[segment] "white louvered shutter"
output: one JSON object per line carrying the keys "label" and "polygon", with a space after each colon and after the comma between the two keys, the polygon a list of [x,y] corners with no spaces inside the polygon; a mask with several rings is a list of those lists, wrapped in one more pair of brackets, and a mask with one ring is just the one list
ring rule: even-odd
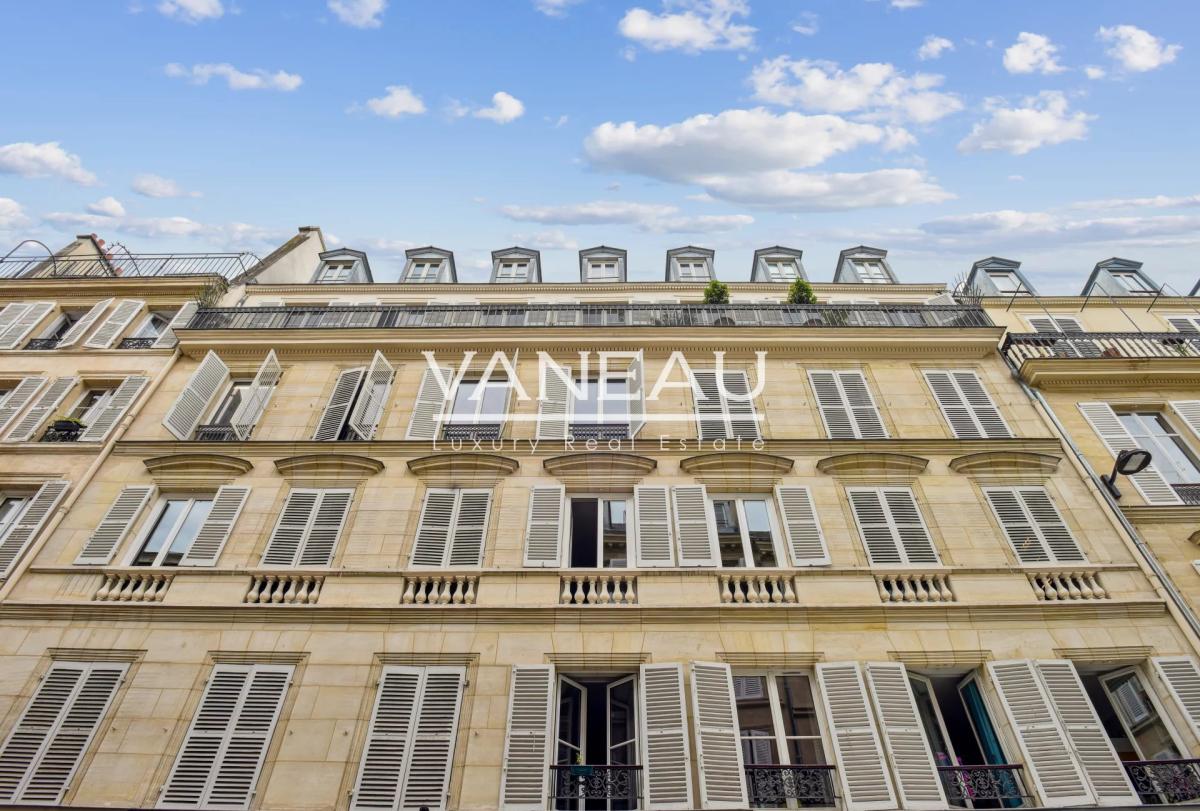
{"label": "white louvered shutter", "polygon": [[0,335],[10,327],[17,317],[23,313],[30,305],[24,302],[13,302],[4,306],[0,311]]}
{"label": "white louvered shutter", "polygon": [[830,556],[808,487],[779,485],[774,489],[786,540],[795,566],[827,565],[831,562]]}
{"label": "white louvered shutter", "polygon": [[958,302],[951,293],[942,293],[928,299],[923,303],[927,306],[955,306]]}
{"label": "white louvered shutter", "polygon": [[1166,321],[1178,332],[1195,334],[1200,333],[1200,318],[1190,317],[1166,317]]}
{"label": "white louvered shutter", "polygon": [[[718,379],[717,371],[693,371],[693,392],[699,438],[704,439],[735,438],[758,439],[760,435],[757,417],[753,402],[749,396],[750,388],[746,371],[723,371]],[[719,383],[723,380],[723,388]]]}
{"label": "white louvered shutter", "polygon": [[644,355],[640,349],[637,356],[631,360],[628,371],[628,382],[630,395],[629,408],[629,415],[630,419],[629,434],[631,438],[636,437],[645,425],[646,419],[646,410],[645,397],[646,389]]}
{"label": "white louvered shutter", "polygon": [[[572,386],[552,368],[546,367],[541,384],[542,389],[540,397],[536,431],[538,439],[546,439],[551,440],[567,438],[573,399]],[[562,373],[569,376],[571,372],[569,367],[563,367]]]}
{"label": "white louvered shutter", "polygon": [[447,808],[447,795],[454,753],[466,669],[459,667],[427,667],[425,671],[415,727],[415,735],[400,805],[404,809],[417,809],[425,806],[433,811],[441,811]]}
{"label": "white louvered shutter", "polygon": [[46,382],[47,378],[40,376],[23,377],[18,384],[0,401],[0,433],[7,429],[17,416],[34,397]]}
{"label": "white louvered shutter", "polygon": [[692,708],[700,778],[699,782],[702,808],[746,808],[748,803],[743,770],[743,759],[730,665],[724,663],[692,662],[691,669]]}
{"label": "white louvered shutter", "polygon": [[862,372],[854,370],[810,370],[808,374],[829,438],[857,438],[872,439],[887,438],[887,433],[866,380]]}
{"label": "white louvered shutter", "polygon": [[[1122,450],[1138,448],[1137,444],[1109,405],[1103,402],[1087,402],[1077,404],[1080,410],[1093,429],[1114,457]],[[1138,491],[1148,504],[1180,504],[1181,500],[1172,487],[1160,473],[1152,461],[1146,469],[1129,477]]]}
{"label": "white louvered shutter", "polygon": [[257,372],[245,394],[244,398],[231,419],[231,426],[236,436],[243,441],[249,438],[252,431],[264,412],[283,371],[274,350],[270,350]]}
{"label": "white louvered shutter", "polygon": [[457,491],[452,489],[438,489],[430,488],[426,492],[422,507],[415,539],[411,562],[412,567],[439,567],[444,566],[454,521],[457,502]]}
{"label": "white louvered shutter", "polygon": [[665,567],[673,566],[675,561],[669,488],[656,486],[634,486],[635,533],[637,546],[637,567],[642,568]]}
{"label": "white louvered shutter", "polygon": [[906,809],[943,809],[949,806],[922,724],[904,665],[898,662],[866,662],[863,666],[886,751],[891,761],[902,806]]}
{"label": "white louvered shutter", "polygon": [[500,808],[506,811],[544,811],[547,803],[549,766],[553,739],[552,721],[557,688],[554,665],[514,665],[511,672],[507,726],[502,768]]}
{"label": "white louvered shutter", "polygon": [[490,511],[491,491],[487,489],[464,489],[457,492],[455,517],[451,535],[449,554],[447,564],[451,567],[477,567],[482,565],[484,548]]}
{"label": "white louvered shutter", "polygon": [[29,441],[42,424],[61,404],[71,390],[75,388],[79,377],[56,377],[38,396],[23,416],[16,420],[11,430],[5,438],[6,442],[20,442]]}
{"label": "white louvered shutter", "polygon": [[897,808],[896,800],[878,732],[873,719],[865,686],[857,663],[851,662],[817,663],[816,672],[827,719],[847,811],[872,811]]}
{"label": "white louvered shutter", "polygon": [[640,727],[647,807],[653,811],[684,810],[693,808],[688,731],[684,693],[682,665],[677,664],[641,664],[639,674]]}
{"label": "white louvered shutter", "polygon": [[698,433],[700,439],[710,439],[725,438],[727,435],[725,410],[717,383],[717,377],[715,371],[693,371],[693,391]]}
{"label": "white louvered shutter", "polygon": [[320,419],[312,439],[316,441],[332,441],[338,439],[365,374],[365,368],[346,369],[338,375],[333,390]]}
{"label": "white louvered shutter", "polygon": [[535,486],[530,489],[529,507],[525,540],[524,567],[557,567],[562,565],[564,528],[566,524],[566,509],[565,488],[560,485]]}
{"label": "white louvered shutter", "polygon": [[127,536],[156,490],[154,486],[131,486],[123,488],[89,538],[74,563],[78,565],[104,565],[110,562],[117,548]]}
{"label": "white louvered shutter", "polygon": [[92,663],[55,661],[42,679],[30,701],[0,751],[0,803],[51,805],[60,804],[81,761],[109,708],[127,669],[125,663]]}
{"label": "white louvered shutter", "polygon": [[145,304],[142,300],[122,299],[117,304],[106,320],[96,329],[83,346],[91,348],[110,348],[124,330],[141,311]]}
{"label": "white louvered shutter", "polygon": [[940,561],[911,490],[898,487],[881,488],[846,488],[859,532],[871,563],[875,565],[899,564],[938,565]]}
{"label": "white louvered shutter", "polygon": [[63,334],[58,343],[56,348],[64,348],[74,345],[105,312],[114,299],[110,298],[95,304]]}
{"label": "white louvered shutter", "polygon": [[1170,695],[1188,724],[1195,738],[1200,741],[1200,669],[1195,658],[1186,656],[1152,658],[1153,668],[1160,680],[1165,684]]}
{"label": "white louvered shutter", "polygon": [[1012,434],[976,373],[969,370],[926,370],[923,374],[956,438],[1010,438]]}
{"label": "white louvered shutter", "polygon": [[1010,488],[985,488],[984,492],[994,513],[1021,563],[1039,563],[1043,562],[1072,563],[1087,562],[1086,558],[1044,487],[1014,487]]}
{"label": "white louvered shutter", "polygon": [[190,439],[200,421],[218,396],[228,385],[230,381],[229,369],[216,353],[210,350],[199,364],[177,399],[163,419],[163,423],[176,438],[182,440]]}
{"label": "white louvered shutter", "polygon": [[353,499],[353,490],[321,490],[318,505],[314,511],[296,562],[300,566],[330,566]]}
{"label": "white louvered shutter", "polygon": [[[446,403],[446,396],[452,381],[453,371],[446,367],[431,368],[427,366],[423,373],[422,380],[418,389],[412,415],[406,434],[406,439],[415,440],[434,440],[438,438]],[[439,385],[439,375],[444,385]]]}
{"label": "white louvered shutter", "polygon": [[25,506],[20,515],[13,521],[0,539],[0,579],[7,577],[15,564],[36,537],[64,497],[70,485],[70,481],[63,479],[56,479],[44,482]]}
{"label": "white louvered shutter", "polygon": [[414,722],[423,673],[422,668],[393,666],[385,668],[381,676],[351,803],[351,809],[379,809],[390,811],[398,808],[406,769],[411,757]]}
{"label": "white louvered shutter", "polygon": [[160,797],[158,808],[200,808],[247,809],[254,795],[258,777],[278,719],[293,671],[291,666],[267,665],[217,665],[211,674],[193,720]]}
{"label": "white louvered shutter", "polygon": [[250,487],[226,485],[219,488],[214,496],[210,511],[197,532],[191,545],[180,561],[179,566],[215,566],[243,508],[250,492]]}
{"label": "white louvered shutter", "polygon": [[272,534],[262,560],[262,566],[329,566],[352,500],[353,490],[325,490],[298,488],[290,492]]}
{"label": "white louvered shutter", "polygon": [[675,533],[679,549],[679,566],[717,567],[719,558],[717,546],[715,523],[705,488],[702,484],[672,487],[672,501],[675,520]]}
{"label": "white louvered shutter", "polygon": [[1170,406],[1173,411],[1188,428],[1198,437],[1200,437],[1200,400],[1188,400],[1184,401],[1171,401]]}
{"label": "white louvered shutter", "polygon": [[99,442],[104,440],[128,411],[136,399],[149,382],[149,378],[141,375],[132,375],[126,377],[112,393],[104,406],[80,435],[79,442]]}
{"label": "white louvered shutter", "polygon": [[395,370],[377,349],[365,374],[360,393],[349,416],[348,423],[361,440],[370,440],[374,437],[389,396]]}
{"label": "white louvered shutter", "polygon": [[725,405],[729,418],[729,437],[734,438],[756,440],[760,438],[759,424],[753,401],[750,395],[749,377],[745,371],[727,371],[723,374],[725,393],[728,394]]}
{"label": "white louvered shutter", "polygon": [[0,334],[0,349],[13,349],[18,347],[32,331],[55,306],[54,302],[32,302],[19,311],[9,325]]}
{"label": "white louvered shutter", "polygon": [[190,301],[183,304],[153,344],[153,348],[172,348],[179,342],[175,331],[186,327],[198,310],[200,305],[198,301]]}

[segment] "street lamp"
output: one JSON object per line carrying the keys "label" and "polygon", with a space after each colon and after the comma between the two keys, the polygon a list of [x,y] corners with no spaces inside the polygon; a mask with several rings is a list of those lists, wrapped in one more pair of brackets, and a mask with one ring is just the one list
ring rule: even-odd
{"label": "street lamp", "polygon": [[1153,459],[1149,451],[1139,448],[1120,450],[1111,473],[1100,477],[1108,490],[1115,499],[1121,499],[1121,494],[1116,484],[1118,475],[1130,476],[1141,472],[1147,468]]}

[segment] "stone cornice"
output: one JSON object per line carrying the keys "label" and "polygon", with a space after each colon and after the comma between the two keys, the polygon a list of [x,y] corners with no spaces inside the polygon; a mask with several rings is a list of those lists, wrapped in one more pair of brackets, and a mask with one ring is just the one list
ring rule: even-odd
{"label": "stone cornice", "polygon": [[149,473],[160,486],[173,486],[226,484],[247,473],[253,468],[253,463],[241,458],[224,454],[186,452],[168,454],[144,459],[144,465]]}
{"label": "stone cornice", "polygon": [[1020,368],[1021,377],[1031,385],[1043,389],[1152,387],[1161,386],[1194,385],[1200,380],[1200,358],[1146,358],[1142,359],[1108,358],[1071,359],[1067,358],[1036,358],[1024,360]]}
{"label": "stone cornice", "polygon": [[1056,455],[1015,451],[992,451],[967,454],[953,459],[948,463],[951,470],[967,475],[976,476],[1047,476],[1055,472],[1062,457]]}
{"label": "stone cornice", "polygon": [[[450,294],[491,294],[500,297],[517,297],[523,300],[529,300],[531,289],[549,294],[588,293],[611,297],[612,293],[634,294],[652,292],[690,293],[700,297],[705,286],[701,283],[650,281],[628,281],[621,283],[596,284],[543,282],[535,285],[471,283],[441,284],[380,283],[360,284],[256,284],[251,292],[264,298],[278,298],[280,294],[311,295],[316,299],[342,298],[348,295],[411,297],[421,301]],[[858,297],[887,299],[908,294],[930,296],[945,291],[946,285],[941,282],[881,285],[841,284],[810,282],[816,294],[849,294]],[[781,299],[787,294],[788,284],[721,280],[734,292],[779,293]]]}
{"label": "stone cornice", "polygon": [[859,476],[914,477],[924,472],[930,460],[915,455],[884,452],[860,452],[835,455],[821,459],[817,463],[817,469],[823,473],[835,476]]}
{"label": "stone cornice", "polygon": [[586,453],[570,453],[547,458],[543,462],[543,467],[546,472],[564,482],[568,487],[584,490],[610,490],[615,488],[624,489],[634,486],[657,468],[657,462],[652,458],[629,453],[598,451]]}
{"label": "stone cornice", "polygon": [[498,481],[519,469],[519,461],[499,454],[451,452],[430,455],[409,460],[406,467],[429,486],[479,487],[494,487]]}
{"label": "stone cornice", "polygon": [[383,462],[367,456],[342,453],[316,453],[298,455],[274,460],[274,465],[280,474],[294,484],[333,481],[358,482],[381,472],[385,466]]}
{"label": "stone cornice", "polygon": [[795,464],[792,458],[762,452],[728,451],[702,454],[682,459],[679,464],[681,471],[696,478],[700,483],[713,487],[755,490],[767,489],[778,483],[780,478],[792,470]]}
{"label": "stone cornice", "polygon": [[1200,524],[1200,506],[1174,505],[1130,505],[1121,507],[1122,513],[1131,521],[1136,524],[1179,523]]}
{"label": "stone cornice", "polygon": [[1142,296],[1109,297],[1101,294],[1092,297],[1076,296],[985,296],[980,299],[980,306],[989,311],[1016,311],[1043,314],[1046,309],[1064,308],[1063,314],[1070,310],[1080,311],[1096,308],[1121,309],[1148,311],[1170,310],[1177,309],[1182,312],[1194,313],[1196,309],[1196,299],[1185,296],[1163,296],[1158,298]]}
{"label": "stone cornice", "polygon": [[5,279],[0,299],[5,301],[20,300],[53,300],[67,306],[84,305],[111,297],[143,299],[152,305],[171,303],[178,305],[196,298],[207,286],[224,281],[219,275],[198,276],[114,277],[68,276],[54,278],[48,277],[32,279]]}

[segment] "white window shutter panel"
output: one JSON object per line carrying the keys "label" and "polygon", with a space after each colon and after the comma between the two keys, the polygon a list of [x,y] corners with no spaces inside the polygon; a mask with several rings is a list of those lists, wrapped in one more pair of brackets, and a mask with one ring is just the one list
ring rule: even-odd
{"label": "white window shutter panel", "polygon": [[47,378],[40,376],[29,376],[22,379],[0,402],[0,433],[7,429],[17,416],[34,397],[46,382]]}
{"label": "white window shutter panel", "polygon": [[149,382],[149,378],[141,375],[132,375],[126,377],[114,391],[105,406],[80,435],[79,442],[100,442],[106,439],[116,425],[124,416]]}
{"label": "white window shutter panel", "polygon": [[365,368],[346,369],[339,373],[330,397],[327,402],[312,439],[316,441],[330,441],[337,440],[344,426],[352,404],[365,374]]}
{"label": "white window shutter panel", "polygon": [[1020,497],[1015,488],[985,488],[984,492],[992,511],[1002,528],[1020,563],[1027,564],[1051,562],[1051,555],[1041,535],[1036,531]]}
{"label": "white window shutter panel", "polygon": [[[453,371],[446,367],[431,368],[427,366],[424,370],[422,380],[418,389],[412,415],[406,434],[406,439],[417,440],[434,440],[438,438],[446,402],[446,394],[452,382]],[[439,385],[438,379],[439,375],[445,386]]]}
{"label": "white window shutter panel", "polygon": [[1189,317],[1167,317],[1166,319],[1171,326],[1175,328],[1176,331],[1184,333],[1200,333],[1200,328],[1197,327],[1196,321]]}
{"label": "white window shutter panel", "polygon": [[156,490],[154,486],[131,486],[123,488],[89,538],[74,563],[78,565],[105,565],[111,561],[117,548],[126,538]]}
{"label": "white window shutter panel", "polygon": [[678,664],[641,664],[639,674],[640,732],[647,807],[653,811],[684,810],[693,809],[690,755],[682,667]]}
{"label": "white window shutter panel", "polygon": [[0,751],[0,803],[57,805],[61,803],[81,760],[109,709],[116,691],[122,682],[127,666],[123,663],[56,662],[51,665]]}
{"label": "white window shutter panel", "polygon": [[775,493],[784,532],[794,566],[828,565],[831,560],[813,502],[809,487],[776,485]]}
{"label": "white window shutter panel", "polygon": [[923,374],[936,399],[946,421],[956,438],[981,438],[983,434],[961,392],[954,382],[949,371],[927,371]]}
{"label": "white window shutter panel", "polygon": [[390,393],[395,371],[393,367],[377,349],[364,377],[360,394],[349,416],[348,423],[361,439],[369,440],[374,438]]}
{"label": "white window shutter panel", "polygon": [[698,435],[701,440],[727,438],[727,415],[725,406],[720,395],[716,371],[693,371],[693,396],[696,415]]}
{"label": "white window shutter panel", "polygon": [[898,536],[890,521],[890,517],[880,489],[872,488],[848,488],[847,492],[856,524],[870,563],[874,565],[899,564],[905,562]]}
{"label": "white window shutter panel", "polygon": [[836,374],[845,396],[847,405],[856,427],[857,436],[866,439],[879,439],[889,437],[869,386],[863,373],[858,371],[841,371]]}
{"label": "white window shutter panel", "polygon": [[887,433],[863,373],[856,370],[810,370],[808,374],[829,438],[887,438]]}
{"label": "white window shutter panel", "polygon": [[1033,563],[1050,561],[1060,563],[1086,563],[1087,559],[1044,487],[1018,487],[1014,488],[985,488],[985,493],[1021,563]]}
{"label": "white window shutter panel", "polygon": [[940,561],[912,491],[907,488],[882,488],[882,496],[889,513],[907,563],[937,565]]}
{"label": "white window shutter panel", "polygon": [[1188,400],[1184,401],[1170,401],[1171,408],[1184,424],[1198,437],[1200,437],[1200,400]]}
{"label": "white window shutter panel", "polygon": [[666,567],[673,566],[675,561],[669,488],[665,487],[640,485],[634,487],[634,502],[637,566],[641,568]]}
{"label": "white window shutter panel", "polygon": [[20,314],[22,314],[30,305],[24,302],[13,302],[4,306],[0,311],[0,335],[9,328]]}
{"label": "white window shutter panel", "polygon": [[1182,715],[1187,721],[1195,739],[1200,741],[1200,669],[1195,658],[1187,656],[1175,656],[1173,657],[1155,657],[1151,659],[1155,673],[1166,686],[1169,693]]}
{"label": "white window shutter panel", "polygon": [[250,493],[250,487],[225,485],[219,488],[213,498],[213,502],[208,515],[200,527],[192,544],[179,563],[180,566],[215,566],[225,545],[229,538]]}
{"label": "white window shutter panel", "polygon": [[833,746],[837,772],[842,784],[846,811],[876,811],[897,808],[890,775],[886,766],[882,744],[872,715],[866,690],[858,664],[854,662],[817,663],[816,672]]}
{"label": "white window shutter panel", "polygon": [[855,426],[848,407],[844,400],[834,372],[810,370],[808,375],[828,437],[833,438],[856,438]]}
{"label": "white window shutter panel", "polygon": [[198,311],[200,304],[196,301],[189,301],[182,305],[166,327],[153,344],[153,348],[173,348],[178,342],[178,337],[174,331],[185,328]]}
{"label": "white window shutter panel", "polygon": [[628,372],[629,390],[631,398],[629,402],[629,414],[630,418],[629,433],[631,438],[636,437],[645,425],[646,419],[645,390],[646,388],[644,354],[639,350],[637,357],[631,360]]}
{"label": "white window shutter panel", "polygon": [[465,489],[458,490],[455,519],[452,531],[448,563],[449,567],[477,567],[482,565],[487,530],[490,513],[491,491],[487,489]]}
{"label": "white window shutter panel", "polygon": [[421,694],[422,669],[415,667],[390,666],[383,669],[368,729],[367,736],[350,807],[356,811],[368,811],[372,809],[397,809],[399,804],[406,767],[410,761],[416,708]]}
{"label": "white window shutter panel", "polygon": [[511,672],[506,738],[502,766],[500,808],[504,811],[545,811],[548,791],[548,775],[553,739],[552,720],[557,691],[554,665],[514,665]]}
{"label": "white window shutter panel", "polygon": [[904,808],[916,811],[948,808],[948,802],[922,725],[904,664],[897,662],[866,662],[863,666],[885,747],[892,765],[901,804]]}
{"label": "white window shutter panel", "polygon": [[83,345],[90,348],[110,348],[119,336],[145,306],[145,302],[140,300],[121,299],[106,320],[95,330],[89,339]]}
{"label": "white window shutter panel", "polygon": [[105,312],[114,299],[110,298],[99,302],[92,306],[85,315],[73,324],[60,339],[56,348],[64,348],[74,345]]}
{"label": "white window shutter panel", "polygon": [[415,539],[411,562],[412,567],[444,567],[454,522],[457,503],[457,491],[450,489],[440,489],[430,488],[426,492],[422,507]]}
{"label": "white window shutter panel", "polygon": [[18,348],[28,335],[54,308],[54,302],[32,302],[17,314],[13,321],[0,334],[0,349],[11,349]]}
{"label": "white window shutter panel", "polygon": [[564,531],[566,523],[566,508],[565,489],[562,485],[535,486],[530,489],[529,505],[523,562],[525,567],[557,567],[562,565]]}
{"label": "white window shutter panel", "polygon": [[432,811],[445,811],[465,678],[465,669],[461,667],[427,667],[424,674],[419,708],[416,715],[415,733],[400,805],[404,809],[428,808]]}
{"label": "white window shutter panel", "polygon": [[77,385],[79,377],[56,377],[39,395],[23,416],[16,420],[11,430],[5,438],[6,442],[22,442],[31,440],[40,426],[60,405],[66,397]]}
{"label": "white window shutter panel", "polygon": [[675,532],[679,549],[679,566],[717,567],[718,557],[715,523],[705,488],[702,484],[672,487],[672,499],[675,522]]}
{"label": "white window shutter panel", "polygon": [[746,808],[748,803],[746,793],[741,743],[730,666],[724,663],[691,662],[692,708],[700,777],[699,783],[702,807],[707,809]]}
{"label": "white window shutter panel", "polygon": [[[1138,447],[1135,441],[1125,428],[1111,407],[1105,402],[1086,402],[1078,404],[1079,409],[1099,437],[1114,457],[1122,450],[1131,449]],[[1152,462],[1145,470],[1129,477],[1138,491],[1149,504],[1178,504],[1182,501]]]}
{"label": "white window shutter panel", "polygon": [[725,407],[729,420],[729,437],[756,440],[760,438],[759,424],[753,401],[750,397],[750,387],[747,373],[743,371],[728,371],[723,374],[725,392],[730,396],[725,398]]}
{"label": "white window shutter panel", "polygon": [[199,364],[177,399],[163,419],[163,423],[176,438],[182,440],[190,439],[200,421],[218,396],[229,383],[230,377],[229,369],[216,353],[210,350]]}
{"label": "white window shutter panel", "polygon": [[293,489],[289,493],[275,525],[262,559],[262,566],[277,566],[288,567],[294,565],[305,543],[310,525],[320,503],[321,495],[320,490],[306,489]]}
{"label": "white window shutter panel", "polygon": [[330,566],[348,515],[354,493],[353,489],[321,490],[318,504],[312,515],[296,565],[301,566]]}
{"label": "white window shutter panel", "polygon": [[249,438],[253,429],[262,416],[283,372],[273,348],[261,364],[242,402],[231,419],[231,426],[236,436],[243,441]]}
{"label": "white window shutter panel", "polygon": [[[571,387],[555,370],[547,368],[541,384],[542,389],[537,420],[536,434],[538,439],[556,440],[567,438],[573,399]],[[570,367],[563,367],[564,374],[570,375]]]}
{"label": "white window shutter panel", "polygon": [[70,486],[70,481],[63,479],[48,480],[41,485],[17,518],[0,538],[0,579],[7,577],[15,564],[36,537],[62,500]]}
{"label": "white window shutter panel", "polygon": [[1012,438],[1012,433],[1004,420],[986,388],[976,373],[970,370],[957,370],[950,372],[951,378],[961,393],[964,400],[980,427],[983,436],[990,438]]}

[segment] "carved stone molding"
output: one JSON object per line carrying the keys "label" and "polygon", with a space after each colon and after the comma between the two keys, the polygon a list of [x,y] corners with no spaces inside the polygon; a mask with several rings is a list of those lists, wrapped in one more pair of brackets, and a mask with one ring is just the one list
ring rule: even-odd
{"label": "carved stone molding", "polygon": [[996,451],[974,453],[956,457],[949,462],[950,470],[967,475],[1023,476],[1048,476],[1056,470],[1061,458],[1055,455],[1017,451]]}
{"label": "carved stone molding", "polygon": [[408,460],[408,469],[428,486],[449,487],[493,487],[498,481],[519,469],[520,463],[515,459],[497,454],[457,452],[430,455]]}
{"label": "carved stone molding", "polygon": [[274,463],[278,472],[292,484],[318,484],[328,482],[354,482],[361,481],[382,471],[385,467],[383,462],[373,458],[354,454],[327,453],[325,454],[308,454],[277,459]]}
{"label": "carved stone molding", "polygon": [[144,465],[149,473],[160,486],[176,487],[193,485],[210,487],[229,483],[253,469],[253,463],[243,458],[223,454],[207,453],[178,453],[144,459]]}
{"label": "carved stone molding", "polygon": [[910,478],[918,475],[925,470],[929,463],[928,459],[914,455],[882,452],[864,452],[837,455],[824,458],[815,463],[820,472],[836,476],[877,476]]}
{"label": "carved stone molding", "polygon": [[761,452],[732,451],[708,453],[689,457],[680,461],[680,470],[707,486],[748,490],[759,490],[771,488],[794,467],[794,460],[787,457]]}
{"label": "carved stone molding", "polygon": [[651,458],[629,453],[601,451],[570,453],[548,458],[543,461],[543,467],[547,473],[561,480],[568,488],[598,492],[613,490],[625,490],[637,484],[656,469],[657,461]]}

